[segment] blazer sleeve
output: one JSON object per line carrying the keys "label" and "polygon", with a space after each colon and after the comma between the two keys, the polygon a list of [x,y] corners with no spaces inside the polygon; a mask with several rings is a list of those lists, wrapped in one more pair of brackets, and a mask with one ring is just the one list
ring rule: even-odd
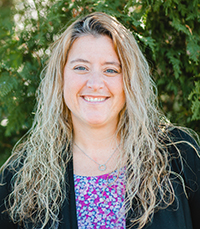
{"label": "blazer sleeve", "polygon": [[[178,129],[174,129],[171,133],[173,140],[174,143],[176,143],[176,146],[179,150],[181,154],[181,157],[174,157],[176,158],[173,163],[173,167],[172,168],[182,176],[184,180],[185,184],[186,191],[189,204],[191,216],[193,227],[194,229],[199,228],[200,222],[200,148],[196,141],[188,134],[185,132]],[[177,152],[177,151],[174,145],[172,148],[172,152]],[[176,168],[179,167],[179,169]]]}
{"label": "blazer sleeve", "polygon": [[0,228],[11,229],[16,229],[19,227],[11,221],[6,211],[5,203],[8,196],[11,190],[10,182],[12,175],[12,173],[10,171],[6,170],[4,172],[0,174]]}

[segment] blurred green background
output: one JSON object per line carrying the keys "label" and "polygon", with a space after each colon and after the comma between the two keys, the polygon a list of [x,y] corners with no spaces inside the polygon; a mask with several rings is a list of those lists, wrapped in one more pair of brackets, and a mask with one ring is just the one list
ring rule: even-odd
{"label": "blurred green background", "polygon": [[151,73],[158,87],[159,102],[162,109],[170,120],[175,124],[190,127],[200,134],[200,67],[199,63],[200,49],[200,4],[199,0],[148,0],[70,0],[66,1],[62,0],[28,0],[24,1],[14,0],[1,0],[0,3],[0,166],[5,161],[10,154],[14,145],[27,131],[30,127],[34,116],[35,92],[40,81],[40,72],[44,67],[47,59],[51,52],[49,46],[70,23],[78,17],[96,11],[100,11],[105,12],[114,16],[132,32],[137,40],[151,67]]}

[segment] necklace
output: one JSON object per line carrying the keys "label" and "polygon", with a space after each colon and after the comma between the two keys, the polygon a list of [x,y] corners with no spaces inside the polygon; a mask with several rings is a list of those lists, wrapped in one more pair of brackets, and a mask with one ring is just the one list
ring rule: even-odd
{"label": "necklace", "polygon": [[108,159],[104,164],[100,164],[94,160],[88,155],[74,142],[74,143],[81,152],[90,159],[98,165],[99,165],[98,168],[100,171],[104,171],[108,168],[107,167],[106,165],[111,158],[114,154],[116,151],[118,147],[118,145],[116,148]]}

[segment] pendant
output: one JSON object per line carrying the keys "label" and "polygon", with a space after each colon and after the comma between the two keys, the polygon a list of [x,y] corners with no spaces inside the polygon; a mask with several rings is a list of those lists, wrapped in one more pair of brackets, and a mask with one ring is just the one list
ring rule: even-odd
{"label": "pendant", "polygon": [[107,167],[106,166],[105,164],[100,164],[98,168],[100,171],[105,171]]}

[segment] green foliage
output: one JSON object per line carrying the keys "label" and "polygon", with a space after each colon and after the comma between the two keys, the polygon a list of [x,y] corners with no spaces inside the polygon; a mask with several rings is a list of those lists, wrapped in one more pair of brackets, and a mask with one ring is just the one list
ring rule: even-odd
{"label": "green foliage", "polygon": [[193,113],[192,118],[192,120],[200,120],[200,81],[196,81],[195,83],[195,87],[192,91],[189,96],[189,100],[193,101],[192,102],[192,106],[191,108]]}
{"label": "green foliage", "polygon": [[30,128],[33,116],[35,100],[35,92],[40,80],[40,74],[50,53],[49,45],[53,43],[64,29],[73,21],[78,17],[96,11],[101,11],[113,15],[133,33],[137,40],[151,67],[152,74],[158,86],[159,97],[160,105],[168,117],[172,122],[193,128],[200,133],[200,126],[198,125],[200,118],[200,84],[199,77],[200,67],[199,63],[200,47],[200,5],[199,0],[165,0],[122,0],[70,0],[66,1],[60,0],[50,0],[46,1],[34,0],[32,2],[15,0],[16,5],[11,1],[4,1],[1,7],[0,26],[0,122],[8,120],[7,125],[0,125],[0,145],[1,153],[8,155],[14,143]]}

